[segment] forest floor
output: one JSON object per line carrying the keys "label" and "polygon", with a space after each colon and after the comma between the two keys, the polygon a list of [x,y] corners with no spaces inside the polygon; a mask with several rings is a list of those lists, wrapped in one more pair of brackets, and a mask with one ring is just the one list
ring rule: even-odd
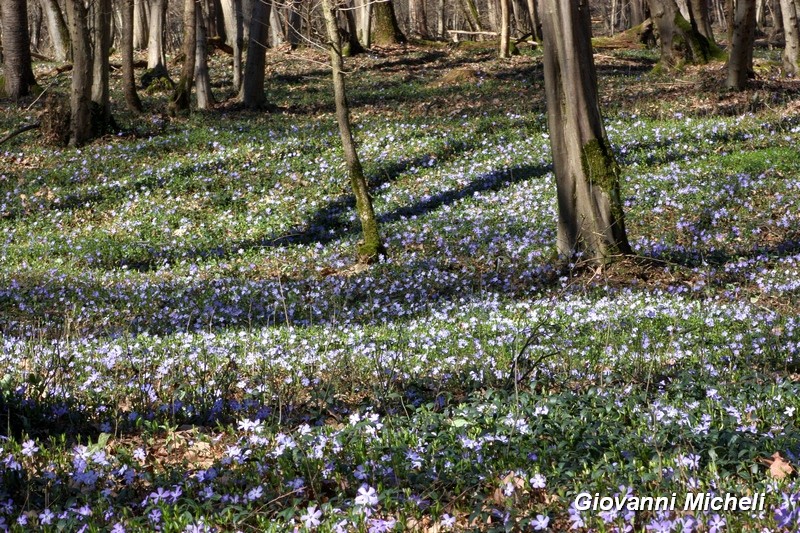
{"label": "forest floor", "polygon": [[[136,117],[124,111],[114,72],[113,111],[121,129],[79,149],[52,147],[30,130],[0,148],[0,530],[174,531],[447,531],[796,531],[800,524],[800,493],[795,470],[800,462],[800,82],[781,77],[779,50],[758,49],[755,78],[741,94],[724,90],[724,65],[714,64],[656,76],[653,50],[599,48],[596,58],[606,128],[621,168],[629,239],[637,256],[600,269],[554,262],[556,211],[540,52],[528,47],[507,62],[480,46],[427,45],[381,49],[347,60],[347,82],[357,140],[388,251],[386,259],[368,268],[354,263],[359,228],[342,161],[325,56],[317,51],[269,52],[267,70],[269,111],[248,112],[232,101],[228,56],[212,55],[216,108],[171,120],[165,92],[142,93],[147,113]],[[683,509],[687,493],[745,496],[766,493],[763,510]],[[43,99],[0,107],[0,133],[37,120]],[[40,63],[36,71],[47,94],[67,90],[70,75]],[[579,493],[627,499],[622,509],[582,510],[575,505]],[[673,497],[678,504],[665,510],[627,509],[632,497]]]}

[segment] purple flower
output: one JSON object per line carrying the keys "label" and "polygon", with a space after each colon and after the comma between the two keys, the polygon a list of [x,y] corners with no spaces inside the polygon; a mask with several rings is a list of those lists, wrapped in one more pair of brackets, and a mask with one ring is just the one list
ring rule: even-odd
{"label": "purple flower", "polygon": [[39,449],[33,440],[28,440],[23,443],[22,450],[22,454],[29,457],[33,456]]}
{"label": "purple flower", "polygon": [[708,525],[709,527],[709,533],[720,533],[725,530],[726,520],[718,514],[712,516],[710,521]]}
{"label": "purple flower", "polygon": [[533,529],[538,531],[545,530],[548,526],[550,521],[549,517],[545,515],[540,514],[530,523]]}
{"label": "purple flower", "polygon": [[535,489],[544,489],[546,486],[546,477],[539,473],[536,473],[530,480],[531,487]]}

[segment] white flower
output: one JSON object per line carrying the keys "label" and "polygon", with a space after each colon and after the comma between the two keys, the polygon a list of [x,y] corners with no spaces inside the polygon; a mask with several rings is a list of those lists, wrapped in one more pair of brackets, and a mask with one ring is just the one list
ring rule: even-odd
{"label": "white flower", "polygon": [[306,528],[310,529],[314,529],[320,525],[320,519],[322,515],[322,510],[317,509],[316,505],[311,505],[313,506],[309,506],[305,514],[301,515],[300,519],[304,524]]}
{"label": "white flower", "polygon": [[544,489],[546,485],[546,477],[541,474],[537,473],[530,480],[531,487],[537,489]]}
{"label": "white flower", "polygon": [[370,507],[377,505],[378,501],[377,491],[372,487],[366,484],[362,484],[358,491],[358,495],[355,499],[355,504]]}

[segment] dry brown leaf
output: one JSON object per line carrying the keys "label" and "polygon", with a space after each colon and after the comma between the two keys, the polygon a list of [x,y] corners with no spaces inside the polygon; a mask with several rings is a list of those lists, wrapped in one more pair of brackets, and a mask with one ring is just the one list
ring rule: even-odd
{"label": "dry brown leaf", "polygon": [[795,469],[788,460],[783,457],[779,452],[775,452],[770,458],[758,458],[758,461],[768,466],[769,468],[769,475],[774,479],[781,480],[795,472]]}

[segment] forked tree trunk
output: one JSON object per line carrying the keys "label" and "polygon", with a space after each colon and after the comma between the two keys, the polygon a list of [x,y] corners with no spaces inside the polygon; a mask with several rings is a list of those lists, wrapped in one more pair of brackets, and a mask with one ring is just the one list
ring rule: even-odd
{"label": "forked tree trunk", "polygon": [[695,24],[697,31],[711,43],[715,42],[709,16],[707,0],[690,0],[689,4],[690,16],[690,20]]}
{"label": "forked tree trunk", "polygon": [[198,6],[196,17],[196,22],[197,26],[196,30],[195,77],[195,85],[198,109],[206,110],[211,108],[214,103],[208,67],[206,18],[203,7],[202,1]]}
{"label": "forked tree trunk", "polygon": [[98,111],[94,117],[92,128],[94,136],[105,134],[110,126],[111,122],[111,115],[109,95],[109,59],[111,44],[111,24],[112,16],[110,0],[95,0],[89,4],[92,16],[93,50],[92,59],[93,63],[92,70],[92,101]]}
{"label": "forked tree trunk", "polygon": [[134,29],[133,25],[134,9],[134,0],[122,0],[121,48],[122,78],[123,93],[128,109],[133,112],[143,112],[143,107],[136,90],[133,60],[134,44]]}
{"label": "forked tree trunk", "polygon": [[697,29],[696,24],[684,18],[677,5],[675,0],[648,0],[648,4],[659,35],[661,56],[659,63],[661,67],[669,69],[675,66],[677,62],[674,49],[675,37],[679,35],[684,44],[686,54],[683,59],[691,63],[706,63],[714,57],[721,57],[722,53],[715,43],[708,41]]}
{"label": "forked tree trunk", "polygon": [[358,247],[357,254],[358,261],[362,263],[373,263],[386,252],[380,236],[365,176],[356,151],[350,124],[349,108],[346,96],[343,67],[342,50],[337,21],[337,10],[333,0],[322,0],[322,6],[329,43],[337,121],[344,151],[345,161],[356,201],[356,207],[362,228],[363,240]]}
{"label": "forked tree trunk", "polygon": [[500,0],[500,9],[501,13],[500,18],[500,31],[499,54],[499,58],[508,58],[510,55],[509,46],[510,42],[510,17],[509,0]]}
{"label": "forked tree trunk", "polygon": [[48,33],[53,47],[54,57],[57,61],[64,61],[68,60],[70,51],[69,32],[67,25],[60,7],[57,0],[42,0],[41,4],[45,14]]}
{"label": "forked tree trunk", "polygon": [[756,17],[756,9],[755,0],[735,0],[735,8],[733,16],[734,23],[733,28],[733,37],[728,66],[728,74],[726,84],[728,88],[739,90],[744,89],[749,75],[752,70],[752,58],[755,35]]}
{"label": "forked tree trunk", "polygon": [[5,79],[5,91],[8,96],[15,100],[30,94],[31,89],[36,83],[32,68],[27,16],[27,0],[2,0],[2,31],[3,71]]}
{"label": "forked tree trunk", "polygon": [[166,58],[164,46],[164,34],[166,23],[167,0],[150,0],[150,9],[148,51],[147,69],[159,69],[166,68]]}
{"label": "forked tree trunk", "polygon": [[592,54],[589,0],[542,0],[541,11],[544,42],[544,68],[549,130],[557,185],[558,209],[558,226],[557,243],[559,254],[568,258],[581,251],[588,260],[602,264],[613,260],[615,256],[632,253],[626,235],[619,186],[619,169],[608,143],[598,104],[595,69]]}
{"label": "forked tree trunk", "polygon": [[271,6],[271,0],[255,0],[254,3],[249,32],[250,36],[241,93],[241,98],[244,105],[252,109],[260,107],[265,104],[264,88],[265,76],[266,50],[267,45],[269,21]]}
{"label": "forked tree trunk", "polygon": [[175,88],[169,108],[170,114],[174,115],[181,112],[189,111],[191,102],[191,91],[194,79],[194,74],[196,50],[196,16],[198,0],[185,0],[183,22],[184,26],[183,45],[183,54],[184,56],[180,79]]}
{"label": "forked tree trunk", "polygon": [[405,42],[405,37],[400,30],[396,17],[394,8],[391,0],[375,2],[373,8],[374,20],[372,37],[372,41],[379,46],[391,45]]}
{"label": "forked tree trunk", "polygon": [[87,21],[87,11],[82,0],[66,0],[70,31],[70,38],[72,45],[73,64],[70,97],[70,126],[69,145],[74,147],[81,146],[90,140],[92,136],[91,111],[92,65],[92,52]]}
{"label": "forked tree trunk", "polygon": [[798,16],[800,13],[800,0],[781,0],[781,10],[783,17],[783,21],[785,41],[785,46],[783,54],[783,64],[786,74],[796,76],[800,73],[800,30]]}

